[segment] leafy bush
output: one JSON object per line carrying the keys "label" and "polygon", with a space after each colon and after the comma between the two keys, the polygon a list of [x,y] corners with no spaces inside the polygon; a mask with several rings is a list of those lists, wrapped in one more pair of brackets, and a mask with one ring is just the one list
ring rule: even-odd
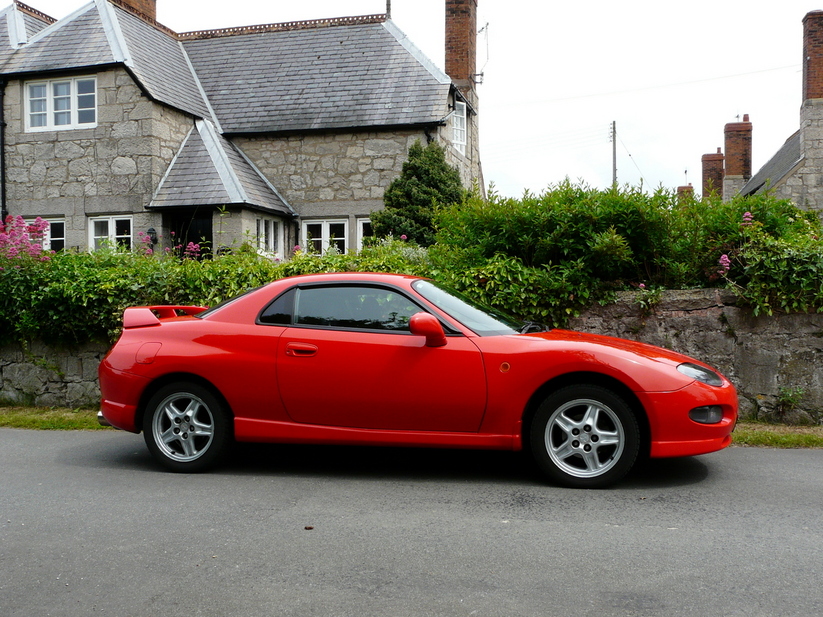
{"label": "leafy bush", "polygon": [[[509,272],[518,271],[511,295],[502,290],[495,297],[494,304],[522,316],[536,308],[527,298],[541,297],[538,313],[557,324],[592,301],[606,301],[613,290],[711,287],[728,284],[717,263],[721,255],[734,255],[737,263],[729,276],[739,275],[740,297],[764,311],[773,306],[781,310],[819,310],[823,303],[820,293],[821,226],[815,214],[798,210],[791,202],[764,195],[723,202],[717,198],[685,199],[662,189],[650,195],[629,187],[598,190],[566,181],[537,196],[527,193],[521,200],[503,198],[492,192],[486,200],[473,195],[460,204],[438,212],[438,243],[430,250],[436,269],[469,294],[473,284],[483,296],[485,272],[506,263]],[[752,221],[756,221],[757,237],[752,235]],[[541,295],[532,283],[548,291]]]}
{"label": "leafy bush", "polygon": [[155,304],[212,305],[246,290],[286,276],[318,272],[347,271],[394,272],[433,277],[490,305],[520,317],[559,326],[593,302],[607,302],[615,289],[638,289],[640,310],[652,310],[660,289],[728,285],[759,314],[780,311],[823,311],[823,230],[814,213],[802,212],[789,202],[764,196],[722,202],[716,199],[681,200],[665,190],[649,195],[632,188],[596,190],[566,182],[537,196],[527,194],[520,200],[504,198],[492,193],[487,200],[473,194],[453,206],[440,208],[433,220],[438,226],[438,243],[427,249],[393,236],[372,242],[359,253],[340,254],[332,250],[323,255],[299,251],[289,262],[274,262],[245,249],[200,260],[146,254],[146,250],[45,253],[37,248],[36,233],[16,218],[4,227],[6,246],[13,226],[15,251],[0,252],[0,342],[38,338],[70,345],[92,340],[110,341],[117,335],[126,306]]}
{"label": "leafy bush", "polygon": [[464,192],[458,171],[446,163],[444,151],[435,141],[423,147],[418,140],[410,147],[407,161],[403,165],[401,175],[390,184],[384,195],[385,209],[372,213],[371,220],[375,235],[382,237],[391,236],[410,240],[424,247],[430,246],[435,240],[434,217],[436,209],[441,206],[449,206],[462,200]]}
{"label": "leafy bush", "polygon": [[752,307],[755,315],[764,314],[771,315],[775,312],[823,312],[823,243],[818,225],[806,219],[802,219],[799,226],[791,228],[782,236],[775,236],[768,232],[765,225],[754,219],[745,232],[745,241],[722,256],[719,269],[737,295]]}
{"label": "leafy bush", "polygon": [[129,306],[166,304],[211,306],[247,290],[286,276],[314,272],[349,271],[387,271],[421,275],[429,273],[426,251],[403,242],[389,240],[376,243],[360,252],[342,255],[331,252],[323,256],[301,252],[288,262],[274,262],[247,250],[200,260],[153,256],[142,251],[104,250],[91,253],[61,252],[44,262],[33,259],[9,265],[7,260],[0,265],[0,342],[38,338],[65,345],[79,344],[90,340],[111,341],[118,335],[124,309]]}

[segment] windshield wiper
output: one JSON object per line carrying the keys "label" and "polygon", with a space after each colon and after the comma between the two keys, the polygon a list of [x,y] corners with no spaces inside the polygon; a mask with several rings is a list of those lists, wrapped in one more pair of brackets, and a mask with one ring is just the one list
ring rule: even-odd
{"label": "windshield wiper", "polygon": [[519,331],[520,334],[523,334],[539,332],[547,332],[551,329],[545,324],[533,321],[525,321]]}

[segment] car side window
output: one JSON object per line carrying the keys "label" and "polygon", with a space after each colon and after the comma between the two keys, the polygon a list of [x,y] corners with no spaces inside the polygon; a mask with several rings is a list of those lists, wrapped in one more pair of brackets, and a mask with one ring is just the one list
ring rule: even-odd
{"label": "car side window", "polygon": [[408,332],[410,317],[423,309],[401,294],[386,288],[345,285],[339,286],[311,287],[298,289],[295,298],[294,325],[318,326]]}
{"label": "car side window", "polygon": [[259,318],[259,323],[278,325],[290,325],[292,322],[292,318],[294,303],[294,299],[297,289],[293,288],[277,297],[272,303],[268,305]]}

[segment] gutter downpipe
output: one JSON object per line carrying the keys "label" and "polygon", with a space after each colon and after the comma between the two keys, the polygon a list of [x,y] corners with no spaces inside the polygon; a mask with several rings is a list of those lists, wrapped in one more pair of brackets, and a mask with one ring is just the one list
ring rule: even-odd
{"label": "gutter downpipe", "polygon": [[0,79],[0,224],[4,225],[8,214],[7,205],[6,180],[6,164],[5,141],[5,130],[6,128],[4,103],[5,91],[7,83],[5,79]]}

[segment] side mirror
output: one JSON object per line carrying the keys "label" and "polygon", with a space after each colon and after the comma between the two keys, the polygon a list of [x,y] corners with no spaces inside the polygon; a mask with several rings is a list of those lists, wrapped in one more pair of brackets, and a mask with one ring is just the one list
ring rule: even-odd
{"label": "side mirror", "polygon": [[426,346],[431,347],[438,347],[446,345],[446,337],[442,326],[437,318],[431,313],[420,312],[413,315],[410,319],[409,326],[412,334],[426,337]]}

